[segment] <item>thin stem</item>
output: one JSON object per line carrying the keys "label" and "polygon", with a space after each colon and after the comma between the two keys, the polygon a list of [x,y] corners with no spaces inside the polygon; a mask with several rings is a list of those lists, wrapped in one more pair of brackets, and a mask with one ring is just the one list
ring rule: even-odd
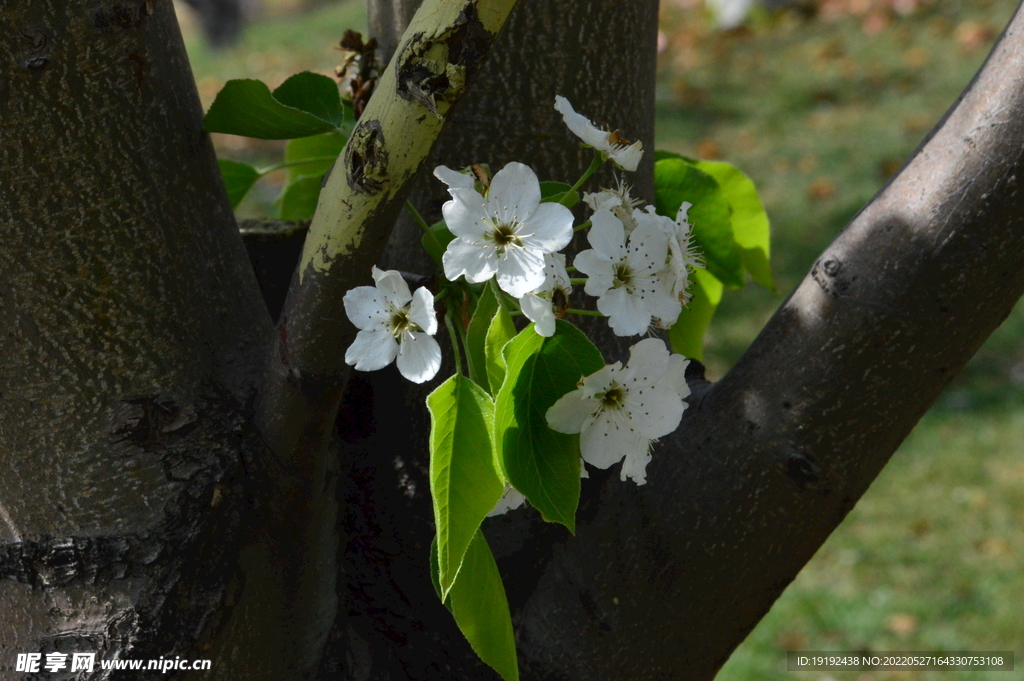
{"label": "thin stem", "polygon": [[338,156],[322,156],[320,157],[314,157],[306,158],[294,161],[284,162],[261,169],[256,169],[261,177],[272,172],[290,167],[321,162],[335,161]]}
{"label": "thin stem", "polygon": [[588,179],[602,166],[605,161],[601,153],[595,150],[594,159],[589,167],[571,189],[567,191],[560,202],[562,205],[566,205],[573,193],[577,191],[585,182]]}
{"label": "thin stem", "polygon": [[576,267],[574,266],[568,266],[565,268],[567,272],[574,272],[578,271]]}
{"label": "thin stem", "polygon": [[424,233],[429,234],[437,241],[425,220],[411,202],[405,200],[405,206]]}
{"label": "thin stem", "polygon": [[585,285],[589,278],[570,278],[570,283],[574,285]]}
{"label": "thin stem", "polygon": [[597,311],[584,310],[568,308],[566,311],[567,314],[572,314],[586,316],[605,317],[605,315]]}
{"label": "thin stem", "polygon": [[588,228],[592,226],[592,221],[588,221],[574,228],[574,232],[578,232]]}
{"label": "thin stem", "polygon": [[461,338],[461,332],[456,331],[457,325],[452,323],[450,311],[445,317],[445,323],[449,336],[456,364],[456,374],[462,375],[462,361],[461,352],[459,346]]}

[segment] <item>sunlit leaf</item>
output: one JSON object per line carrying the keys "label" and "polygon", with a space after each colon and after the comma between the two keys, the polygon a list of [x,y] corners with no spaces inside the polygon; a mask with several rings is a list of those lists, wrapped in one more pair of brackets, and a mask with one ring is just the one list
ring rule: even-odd
{"label": "sunlit leaf", "polygon": [[575,389],[580,379],[602,368],[605,364],[600,352],[583,333],[564,320],[557,320],[555,335],[547,339],[537,334],[531,324],[505,347],[506,375],[497,397],[495,412],[495,444],[500,450],[505,472],[511,484],[525,496],[547,521],[560,522],[573,532],[580,490],[580,463],[579,436],[555,432],[547,426],[546,412],[561,396]]}
{"label": "sunlit leaf", "polygon": [[731,208],[732,228],[736,242],[739,247],[743,264],[754,280],[773,291],[776,291],[770,268],[770,234],[769,219],[753,182],[749,177],[731,164],[715,161],[698,161],[696,167],[715,178]]}
{"label": "sunlit leaf", "polygon": [[[501,305],[494,315],[488,329],[485,344],[486,371],[489,384],[498,387],[502,385],[506,371],[506,365],[503,353],[504,346],[516,336],[516,330],[511,315],[505,307]],[[497,388],[492,389],[496,392]]]}
{"label": "sunlit leaf", "polygon": [[720,302],[724,288],[722,283],[706,270],[699,269],[691,274],[690,292],[693,294],[688,306],[684,308],[669,332],[672,351],[702,361],[705,334],[716,309]]}
{"label": "sunlit leaf", "polygon": [[492,553],[482,532],[478,530],[474,536],[464,557],[463,565],[449,594],[450,608],[460,629],[478,656],[502,676],[505,681],[518,681],[519,675],[514,636],[506,594]]}
{"label": "sunlit leaf", "polygon": [[657,213],[674,218],[683,201],[687,201],[693,204],[689,211],[689,219],[693,229],[694,239],[706,262],[708,270],[727,286],[734,288],[742,287],[744,283],[744,272],[740,249],[733,234],[729,204],[716,180],[710,175],[700,170],[683,158],[666,158],[655,163],[655,184]]}
{"label": "sunlit leaf", "polygon": [[464,376],[456,373],[426,398],[431,420],[429,444],[430,452],[430,481],[438,544],[439,578],[442,595],[447,595],[462,564],[464,554],[480,524],[502,495],[505,486],[495,470],[490,436],[493,423],[493,402],[483,389]]}
{"label": "sunlit leaf", "polygon": [[470,376],[472,380],[493,395],[500,383],[492,387],[489,383],[487,375],[485,345],[487,337],[487,332],[498,306],[498,302],[494,294],[492,287],[488,285],[484,289],[478,301],[466,333],[466,347]]}

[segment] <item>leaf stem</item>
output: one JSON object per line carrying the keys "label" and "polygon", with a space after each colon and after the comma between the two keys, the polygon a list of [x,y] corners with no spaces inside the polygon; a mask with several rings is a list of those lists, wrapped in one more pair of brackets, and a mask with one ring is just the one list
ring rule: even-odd
{"label": "leaf stem", "polygon": [[574,285],[585,285],[589,278],[570,278],[570,283]]}
{"label": "leaf stem", "polygon": [[604,317],[606,316],[598,311],[594,311],[568,308],[566,311],[567,314],[573,314],[585,316]]}
{"label": "leaf stem", "polygon": [[448,331],[449,337],[451,343],[456,364],[456,374],[462,375],[462,359],[459,344],[462,339],[461,332],[456,330],[457,325],[452,322],[450,310],[445,316],[445,324]]}
{"label": "leaf stem", "polygon": [[[411,202],[407,200],[405,203],[405,207],[409,212],[425,234],[429,234],[434,236],[425,220]],[[434,238],[436,242],[436,237],[434,237]]]}
{"label": "leaf stem", "polygon": [[578,232],[588,228],[592,226],[592,221],[588,221],[574,228],[574,232]]}
{"label": "leaf stem", "polygon": [[565,194],[560,202],[564,206],[570,198],[584,183],[588,179],[602,166],[605,161],[601,153],[595,149],[594,159],[589,167],[575,184]]}

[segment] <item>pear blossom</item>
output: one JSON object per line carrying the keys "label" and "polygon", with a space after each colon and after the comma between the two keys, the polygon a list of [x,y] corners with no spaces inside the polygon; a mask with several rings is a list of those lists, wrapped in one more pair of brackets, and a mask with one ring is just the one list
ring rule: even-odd
{"label": "pear blossom", "polygon": [[486,516],[491,517],[504,514],[510,510],[513,510],[521,506],[525,500],[525,496],[506,482],[504,493],[495,506]]}
{"label": "pear blossom", "polygon": [[623,461],[620,477],[624,482],[629,477],[639,485],[646,483],[646,467],[651,459],[650,450],[651,441],[675,431],[687,406],[683,400],[690,394],[684,375],[688,361],[680,355],[671,354],[662,340],[648,337],[631,347],[629,360],[624,367],[619,362],[606,366],[582,380],[578,389],[561,397],[546,413],[547,422],[554,431],[565,433],[579,433],[581,452],[584,461],[600,469],[606,469],[619,461]]}
{"label": "pear blossom", "polygon": [[443,182],[451,188],[462,189],[474,189],[475,179],[470,175],[466,173],[454,170],[443,165],[436,167],[433,173],[435,177]]}
{"label": "pear blossom", "polygon": [[523,296],[520,300],[521,309],[526,317],[533,322],[535,331],[542,336],[550,337],[554,334],[556,318],[562,316],[568,303],[568,297],[572,290],[571,282],[565,264],[565,255],[560,253],[545,254],[545,281],[539,288]]}
{"label": "pear blossom", "polygon": [[480,283],[495,276],[500,288],[516,298],[540,287],[545,281],[545,255],[559,251],[569,243],[573,234],[573,218],[569,209],[557,203],[542,203],[539,182],[533,170],[524,164],[511,162],[493,176],[486,198],[456,176],[455,172],[441,166],[434,171],[448,185],[452,199],[444,204],[442,211],[449,230],[457,237],[450,242],[442,259],[446,278],[452,281],[464,275],[469,283]]}
{"label": "pear blossom", "polygon": [[572,133],[578,137],[586,144],[603,153],[622,168],[628,171],[635,171],[643,153],[642,143],[638,141],[632,144],[620,137],[618,131],[608,132],[600,130],[589,119],[575,111],[567,99],[561,96],[555,96],[555,109],[562,114],[564,121]]}
{"label": "pear blossom", "polygon": [[442,351],[433,336],[438,329],[432,294],[426,287],[419,287],[413,295],[399,272],[394,270],[383,271],[374,266],[372,270],[375,286],[362,286],[349,290],[345,295],[343,301],[347,316],[359,331],[353,343],[346,351],[345,362],[362,371],[379,370],[397,359],[397,367],[404,377],[416,383],[422,383],[434,377],[440,368]]}
{"label": "pear blossom", "polygon": [[[703,268],[703,264],[696,250],[696,246],[693,242],[692,228],[688,220],[688,211],[692,204],[684,201],[678,211],[675,220],[655,213],[654,207],[648,206],[645,213],[637,212],[637,221],[656,225],[662,229],[668,239],[669,257],[662,275],[666,285],[674,296],[684,305],[688,302],[691,296],[687,289],[689,284],[689,270],[693,268]],[[671,326],[675,322],[675,318],[661,320],[664,327]]]}
{"label": "pear blossom", "polygon": [[[668,256],[668,237],[661,227],[646,220],[639,224],[626,241],[623,223],[608,210],[600,210],[592,216],[592,227],[587,235],[592,248],[580,252],[573,261],[576,268],[589,276],[584,290],[590,295],[598,297],[597,309],[609,318],[609,324],[615,334],[621,336],[637,335],[646,332],[653,318],[675,321],[681,311],[681,303],[668,286],[663,274]],[[640,211],[634,211],[634,217],[638,219],[644,214]]]}
{"label": "pear blossom", "polygon": [[627,236],[636,228],[637,224],[633,217],[633,210],[643,202],[639,199],[632,197],[629,185],[624,183],[620,180],[617,188],[613,189],[606,188],[594,193],[585,193],[582,200],[595,212],[602,209],[609,210],[622,222]]}

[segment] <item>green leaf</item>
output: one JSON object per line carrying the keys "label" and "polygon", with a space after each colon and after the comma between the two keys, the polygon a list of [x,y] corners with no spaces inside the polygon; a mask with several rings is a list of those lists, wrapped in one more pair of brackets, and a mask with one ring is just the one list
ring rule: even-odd
{"label": "green leaf", "polygon": [[218,159],[218,163],[232,209],[236,209],[260,176],[259,172],[254,166],[229,160]]}
{"label": "green leaf", "polygon": [[684,308],[669,332],[670,341],[673,352],[702,361],[705,334],[716,309],[721,300],[724,288],[723,284],[706,270],[698,269],[691,273],[691,289],[692,297],[688,306]]}
{"label": "green leaf", "polygon": [[492,553],[482,532],[478,529],[466,552],[462,567],[449,594],[451,610],[460,629],[478,656],[502,676],[505,681],[518,681],[519,675],[514,636],[506,594]]}
{"label": "green leaf", "polygon": [[315,176],[321,179],[333,165],[348,139],[343,135],[338,133],[328,133],[326,134],[290,140],[285,147],[285,161],[290,164],[286,169],[286,179],[289,184],[303,176]]}
{"label": "green leaf", "polygon": [[439,580],[442,594],[447,595],[462,564],[464,554],[480,524],[502,496],[505,487],[495,468],[490,435],[493,424],[493,402],[483,389],[460,374],[455,374],[427,396],[427,404],[431,419],[430,445],[430,470],[431,492],[438,540]]}
{"label": "green leaf", "polygon": [[654,157],[655,162],[665,159],[682,159],[691,163],[697,163],[696,159],[690,158],[678,153],[664,150],[655,150]]}
{"label": "green leaf", "polygon": [[438,598],[451,613],[452,611],[450,596],[446,598],[442,596],[439,575],[438,544],[436,533],[432,540],[430,550],[430,574],[432,585]]}
{"label": "green leaf", "polygon": [[353,121],[352,113],[341,100],[338,85],[334,79],[320,74],[306,71],[291,76],[272,93],[274,98],[283,105],[304,111],[338,128],[351,125]]}
{"label": "green leaf", "polygon": [[539,510],[545,520],[563,524],[572,532],[575,527],[575,514],[580,492],[580,463],[579,436],[555,432],[547,426],[546,412],[560,397],[575,389],[580,379],[602,368],[605,364],[600,352],[583,333],[564,320],[557,320],[555,334],[547,339],[536,333],[532,323],[505,347],[506,376],[498,393],[495,410],[495,442],[500,451],[505,472],[512,485],[526,496],[530,503]]}
{"label": "green leaf", "polygon": [[315,176],[305,176],[287,185],[279,200],[280,206],[279,219],[291,221],[301,221],[311,219],[316,208],[322,184],[322,178]]}
{"label": "green leaf", "polygon": [[715,178],[732,210],[732,227],[736,242],[740,250],[743,264],[754,280],[771,290],[776,291],[770,267],[770,232],[769,219],[753,182],[747,175],[729,163],[714,161],[698,161],[696,167]]}
{"label": "green leaf", "polygon": [[564,205],[571,209],[579,202],[580,198],[578,192],[572,190],[571,185],[561,182],[548,181],[540,183],[541,193],[542,198],[541,203],[562,203],[567,195],[569,199],[564,201]]}
{"label": "green leaf", "polygon": [[503,383],[506,372],[506,363],[503,354],[503,349],[517,334],[510,312],[502,304],[495,314],[488,328],[485,345],[486,369],[489,385],[496,386],[495,393]]}
{"label": "green leaf", "polygon": [[228,81],[215,99],[204,119],[204,129],[208,132],[216,132],[263,139],[293,139],[333,131],[336,126],[332,123],[300,109],[286,105],[276,99],[265,84],[258,80],[243,79]]}
{"label": "green leaf", "polygon": [[657,213],[674,218],[684,200],[693,204],[689,212],[689,219],[693,227],[694,241],[701,250],[709,271],[728,287],[739,288],[744,285],[744,270],[740,251],[732,230],[729,204],[718,183],[712,176],[698,169],[682,158],[668,158],[655,163],[655,187]]}
{"label": "green leaf", "polygon": [[429,227],[428,233],[423,235],[422,244],[432,258],[440,265],[442,264],[442,258],[447,246],[455,237],[448,229],[446,223],[442,220]]}
{"label": "green leaf", "polygon": [[475,382],[493,395],[501,383],[491,386],[488,381],[486,366],[485,344],[489,327],[492,319],[499,306],[498,302],[490,285],[486,285],[478,301],[472,318],[468,326],[466,337],[466,346],[470,377]]}

